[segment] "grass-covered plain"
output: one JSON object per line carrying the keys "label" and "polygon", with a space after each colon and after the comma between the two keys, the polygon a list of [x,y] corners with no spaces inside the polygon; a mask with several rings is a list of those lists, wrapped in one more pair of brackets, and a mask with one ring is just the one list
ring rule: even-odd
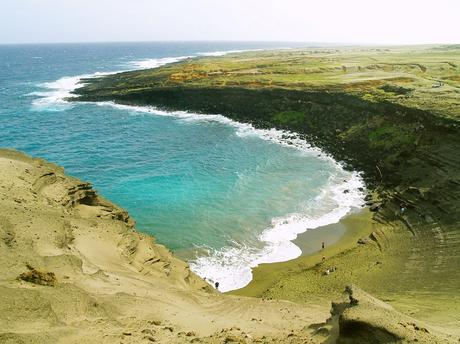
{"label": "grass-covered plain", "polygon": [[318,48],[248,52],[217,57],[193,58],[156,69],[128,72],[100,79],[81,90],[85,94],[91,93],[92,96],[124,96],[154,89],[174,87],[201,88],[225,88],[232,87],[256,89],[267,88],[281,88],[293,90],[310,91],[342,92],[358,96],[365,100],[377,102],[384,100],[407,106],[430,111],[439,115],[456,118],[460,118],[460,45],[444,46],[370,47]]}

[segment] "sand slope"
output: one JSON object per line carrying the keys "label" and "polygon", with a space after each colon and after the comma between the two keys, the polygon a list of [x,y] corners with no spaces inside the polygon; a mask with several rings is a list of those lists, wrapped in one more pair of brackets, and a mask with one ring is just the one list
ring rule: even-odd
{"label": "sand slope", "polygon": [[[313,343],[348,339],[351,335],[366,340],[371,333],[376,338],[374,327],[360,324],[361,331],[353,332],[353,317],[363,318],[372,309],[372,320],[381,315],[385,320],[379,320],[379,326],[399,341],[418,339],[422,342],[442,342],[455,340],[430,330],[422,333],[396,326],[393,321],[402,317],[379,301],[366,296],[365,307],[356,304],[334,308],[334,316],[327,322],[329,307],[310,305],[300,305],[285,301],[269,301],[260,299],[223,295],[215,291],[189,270],[187,264],[173,257],[166,248],[155,243],[153,238],[136,232],[133,221],[124,210],[97,195],[89,184],[65,175],[63,169],[39,159],[34,159],[14,151],[0,150],[0,343],[190,343],[236,343],[240,342]],[[339,322],[337,318],[349,319],[348,327]],[[430,328],[417,322],[418,328]],[[347,328],[342,337],[341,326]],[[404,318],[405,323],[417,323]]]}
{"label": "sand slope", "polygon": [[[226,297],[216,292],[189,270],[187,264],[173,257],[167,249],[155,243],[153,239],[134,230],[134,223],[125,211],[98,196],[89,184],[64,175],[63,169],[40,160],[29,158],[17,152],[1,151],[0,156],[0,265],[1,271],[0,290],[0,342],[44,342],[81,343],[148,342],[154,340],[162,342],[186,342],[197,337],[207,337],[223,329],[238,328],[231,331],[237,336],[278,336],[299,330],[307,324],[327,317],[327,308],[309,309],[286,302],[268,302],[257,299]],[[53,273],[55,277],[47,280],[45,273]],[[26,279],[30,282],[18,278],[21,274]]]}

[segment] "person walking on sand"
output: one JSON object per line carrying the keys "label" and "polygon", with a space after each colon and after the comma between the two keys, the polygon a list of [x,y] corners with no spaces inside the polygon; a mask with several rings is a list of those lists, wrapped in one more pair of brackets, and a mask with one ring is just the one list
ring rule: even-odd
{"label": "person walking on sand", "polygon": [[215,282],[215,289],[219,290],[218,289],[219,285],[219,282]]}
{"label": "person walking on sand", "polygon": [[322,249],[326,248],[325,247],[325,242],[322,242]]}

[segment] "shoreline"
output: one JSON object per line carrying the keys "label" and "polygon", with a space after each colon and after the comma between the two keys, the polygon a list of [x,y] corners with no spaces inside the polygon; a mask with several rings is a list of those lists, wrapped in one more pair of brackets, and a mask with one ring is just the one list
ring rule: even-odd
{"label": "shoreline", "polygon": [[[293,268],[301,266],[304,268],[309,268],[322,263],[322,256],[326,257],[326,262],[330,258],[339,254],[355,246],[358,240],[371,234],[373,227],[372,213],[367,207],[356,211],[353,211],[341,218],[339,222],[308,230],[306,232],[299,234],[298,238],[293,241],[302,251],[301,256],[285,262],[265,263],[258,266],[252,269],[253,277],[250,283],[245,287],[227,292],[226,294],[256,297],[260,296],[264,291],[278,281]],[[321,250],[321,245],[324,240],[325,248]]]}
{"label": "shoreline", "polygon": [[[328,254],[329,250],[338,245],[344,245],[344,243],[348,238],[358,236],[363,237],[371,233],[370,229],[368,228],[372,220],[371,218],[372,214],[366,206],[360,209],[354,209],[344,216],[338,222],[312,229],[300,234],[293,242],[295,244],[302,250],[302,254],[297,259],[310,256],[321,253]],[[326,248],[322,249],[322,244],[324,242]]]}
{"label": "shoreline", "polygon": [[[322,149],[310,143],[307,139],[298,133],[287,129],[265,128],[260,128],[251,123],[231,118],[230,116],[222,115],[205,114],[183,111],[161,109],[150,106],[141,106],[133,104],[125,104],[121,102],[112,102],[102,101],[93,103],[102,106],[109,106],[117,109],[151,114],[155,116],[165,116],[199,121],[204,120],[215,121],[229,126],[235,128],[237,135],[246,135],[249,133],[258,136],[260,139],[269,141],[282,146],[292,148],[331,162],[337,168],[343,170],[347,170],[342,161],[336,160],[333,156]],[[269,252],[264,259],[273,261],[260,263],[255,263],[260,258],[255,255],[253,261],[247,266],[249,271],[255,269],[262,264],[275,264],[292,261],[306,255],[309,251],[305,252],[307,242],[299,245],[304,234],[308,237],[313,234],[309,232],[317,233],[317,229],[324,229],[341,227],[343,219],[356,211],[357,204],[349,204],[353,209],[341,218],[338,223],[333,223],[325,226],[321,225],[317,227],[300,232],[294,230],[295,233],[291,233],[292,229],[288,229],[287,237],[294,235],[298,237],[293,240],[287,238],[282,241],[288,245],[294,244],[299,251],[301,252],[299,256],[292,256],[288,260],[281,258],[275,261],[271,256],[274,252]],[[352,193],[362,193],[361,188],[367,188],[359,170],[350,171],[349,179],[346,183],[358,182],[359,185],[349,185],[342,187],[344,185],[335,185],[335,188],[341,189],[352,190]],[[72,91],[84,86],[81,82],[82,76],[70,77],[72,86],[68,86],[62,90],[67,91],[67,88]],[[180,258],[185,260],[193,266],[194,261],[191,257],[190,252],[195,250],[195,248],[190,248],[176,253]],[[248,283],[244,286],[236,289],[232,289],[224,292],[230,292],[244,288],[254,280],[252,273]],[[65,96],[66,92],[62,92],[62,97],[59,99],[69,104],[73,104]],[[324,216],[335,215],[333,210],[328,213],[324,214],[318,219],[312,220],[313,222],[317,220],[322,221]],[[269,227],[260,234],[272,234],[274,228]],[[179,62],[181,58],[176,58],[179,60],[172,62],[168,62],[164,61],[154,68],[160,67],[163,63],[167,65],[172,63]],[[204,273],[198,275],[209,279],[209,274]],[[214,278],[213,280],[219,281],[222,289],[222,278]],[[333,233],[334,242],[338,240],[337,234]],[[277,244],[267,240],[268,245]],[[50,84],[54,84],[65,78],[62,78]],[[288,214],[282,218],[290,218],[290,214]],[[119,72],[107,73],[108,76]],[[170,59],[155,59],[155,61]],[[61,93],[59,90],[54,89],[55,92]],[[37,99],[39,100],[46,99],[46,97]],[[339,201],[337,209],[340,208]],[[197,270],[192,271],[198,274]],[[256,267],[250,265],[257,264]],[[185,59],[190,57],[182,57]],[[342,235],[344,230],[342,227]]]}
{"label": "shoreline", "polygon": [[[250,287],[253,283],[257,285],[258,281],[255,281],[254,272],[262,266],[268,266],[280,264],[294,264],[298,261],[317,259],[323,255],[335,255],[351,247],[357,240],[368,236],[371,232],[372,214],[366,206],[360,209],[354,208],[337,222],[309,229],[304,232],[297,234],[297,238],[289,241],[297,247],[302,253],[298,256],[289,260],[260,263],[254,267],[249,267],[251,274],[251,280],[244,286],[240,288],[223,291],[221,293],[230,294],[238,294],[238,291],[243,290]],[[191,248],[177,251],[173,251],[175,255],[189,264],[193,262],[192,258],[197,248]],[[213,280],[209,278],[209,275],[202,276],[192,269],[192,271],[201,277],[213,287]],[[321,249],[321,246],[324,241],[325,249]],[[254,296],[252,295],[241,294],[247,296]],[[221,285],[221,280],[217,280]]]}
{"label": "shoreline", "polygon": [[[94,102],[101,106],[108,106],[123,110],[145,113],[157,116],[165,116],[199,121],[204,120],[215,121],[235,128],[237,135],[253,134],[262,140],[266,140],[282,146],[298,150],[310,155],[314,155],[319,159],[323,159],[332,163],[336,169],[350,174],[338,184],[334,185],[329,191],[330,184],[323,191],[327,190],[332,193],[330,197],[337,201],[337,207],[314,219],[303,219],[291,221],[292,214],[287,214],[279,218],[272,218],[273,221],[283,219],[288,222],[284,224],[277,223],[264,229],[260,236],[260,241],[266,243],[265,247],[270,249],[262,255],[264,248],[251,255],[248,259],[246,267],[251,276],[247,278],[248,273],[245,274],[246,281],[244,286],[235,289],[223,290],[225,278],[211,277],[209,273],[199,273],[193,266],[196,261],[210,257],[205,255],[191,259],[190,253],[197,249],[191,248],[177,252],[178,256],[185,260],[192,266],[193,272],[209,281],[219,281],[221,290],[226,293],[244,288],[254,280],[251,271],[261,264],[276,264],[291,261],[305,255],[304,250],[297,245],[298,237],[310,231],[315,231],[320,228],[336,226],[336,222],[325,225],[318,225],[317,223],[331,221],[330,216],[335,222],[334,217],[339,216],[336,212],[342,210],[343,205],[352,209],[337,221],[341,224],[342,219],[355,212],[357,207],[363,206],[366,187],[361,171],[348,170],[344,164],[320,148],[313,145],[298,133],[284,129],[268,128],[259,128],[250,123],[233,119],[224,115],[201,114],[192,112],[161,110],[154,107],[133,105],[114,102]],[[278,252],[283,245],[288,246],[295,251],[301,251],[300,255],[292,255],[286,260],[285,255],[275,260],[272,256]],[[213,254],[226,254],[227,250],[234,250],[230,245],[217,250]],[[309,226],[315,227],[300,230],[297,228],[301,223],[305,223]],[[279,240],[279,234],[284,231],[284,240]],[[274,239],[265,240],[264,236],[274,236]],[[259,260],[269,260],[259,264]],[[224,267],[232,269],[231,264]],[[231,274],[226,277],[232,277],[235,275]],[[297,238],[292,240],[293,235]]]}

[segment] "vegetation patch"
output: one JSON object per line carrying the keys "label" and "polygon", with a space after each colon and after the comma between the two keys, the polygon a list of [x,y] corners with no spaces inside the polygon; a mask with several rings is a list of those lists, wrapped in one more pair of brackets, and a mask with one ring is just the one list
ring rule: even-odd
{"label": "vegetation patch", "polygon": [[275,114],[273,117],[273,121],[278,124],[284,126],[291,126],[298,127],[304,122],[305,114],[301,112],[295,111],[283,111],[285,112],[280,112]]}
{"label": "vegetation patch", "polygon": [[30,265],[28,263],[27,265],[28,271],[23,273],[19,275],[18,279],[31,283],[46,286],[54,286],[57,284],[57,280],[55,274],[52,272],[41,271],[36,269]]}
{"label": "vegetation patch", "polygon": [[394,85],[388,84],[386,84],[380,87],[383,91],[393,93],[397,95],[405,95],[411,92],[412,90],[412,89]]}
{"label": "vegetation patch", "polygon": [[386,124],[371,131],[368,135],[370,147],[374,149],[380,149],[386,151],[391,151],[404,149],[408,149],[413,147],[415,143],[416,137],[413,132],[412,132],[405,127],[394,125]]}

